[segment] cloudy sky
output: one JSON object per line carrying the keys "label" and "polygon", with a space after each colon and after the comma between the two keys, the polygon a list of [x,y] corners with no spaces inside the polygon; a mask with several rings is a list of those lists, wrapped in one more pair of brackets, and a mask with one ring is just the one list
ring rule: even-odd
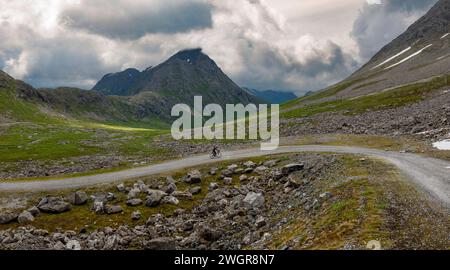
{"label": "cloudy sky", "polygon": [[299,94],[309,90],[316,90],[343,79],[366,61],[384,45],[393,39],[427,11],[438,0],[229,0],[0,0],[0,68],[16,78],[24,80],[37,87],[74,86],[89,89],[105,74],[133,67],[141,69],[156,65],[181,49],[201,47],[239,85],[262,89],[292,90]]}

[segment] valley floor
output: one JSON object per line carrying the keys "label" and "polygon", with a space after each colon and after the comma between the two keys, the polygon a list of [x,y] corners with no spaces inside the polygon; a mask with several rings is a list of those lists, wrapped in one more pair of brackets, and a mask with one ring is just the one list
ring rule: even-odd
{"label": "valley floor", "polygon": [[[221,249],[365,249],[371,240],[377,240],[383,249],[449,249],[448,236],[450,232],[448,214],[438,205],[428,200],[409,182],[404,180],[394,167],[379,160],[357,155],[337,154],[298,153],[278,155],[215,163],[153,176],[125,181],[123,185],[109,184],[98,185],[86,188],[61,190],[42,193],[1,194],[2,208],[9,205],[17,211],[38,205],[42,198],[49,196],[62,205],[76,191],[85,193],[88,197],[58,214],[44,213],[47,208],[41,203],[32,221],[21,223],[14,222],[0,226],[0,248],[6,249]],[[95,208],[100,202],[104,202],[103,209]]]}

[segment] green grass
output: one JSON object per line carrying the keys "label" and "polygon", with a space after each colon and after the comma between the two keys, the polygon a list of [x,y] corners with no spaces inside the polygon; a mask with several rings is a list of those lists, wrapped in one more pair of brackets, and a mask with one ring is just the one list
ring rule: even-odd
{"label": "green grass", "polygon": [[306,105],[297,109],[280,113],[282,118],[297,118],[306,117],[321,113],[330,112],[344,112],[347,114],[359,114],[368,111],[373,111],[387,109],[402,106],[420,101],[424,99],[425,95],[434,90],[450,86],[450,75],[439,77],[427,82],[423,82],[401,87],[387,91],[359,97],[351,99],[336,100]]}

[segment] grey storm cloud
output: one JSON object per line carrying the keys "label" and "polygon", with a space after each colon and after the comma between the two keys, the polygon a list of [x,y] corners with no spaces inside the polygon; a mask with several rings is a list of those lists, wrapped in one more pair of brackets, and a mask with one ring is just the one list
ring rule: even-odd
{"label": "grey storm cloud", "polygon": [[[5,38],[0,39],[0,69],[37,87],[72,86],[90,88],[105,74],[131,67],[142,69],[160,63],[177,51],[191,47],[200,47],[239,85],[259,89],[278,89],[294,91],[299,95],[310,90],[317,90],[339,81],[350,74],[369,57],[399,34],[411,23],[426,11],[437,0],[385,0],[379,5],[364,4],[353,26],[352,36],[359,48],[359,55],[354,49],[354,43],[348,35],[355,17],[349,18],[350,26],[342,30],[342,36],[346,36],[350,42],[342,43],[336,37],[302,31],[301,26],[288,20],[267,1],[253,0],[138,0],[54,1],[50,0],[32,1],[18,1],[0,0],[0,36]],[[354,7],[355,11],[361,6],[359,1]]]}
{"label": "grey storm cloud", "polygon": [[356,42],[359,48],[361,60],[364,62],[370,58],[383,47],[407,29],[409,25],[426,13],[429,9],[438,0],[381,0],[380,4],[369,4],[365,3],[353,25],[353,29],[351,35]]}
{"label": "grey storm cloud", "polygon": [[240,55],[245,63],[245,69],[234,78],[241,85],[259,89],[283,89],[293,91],[299,96],[311,90],[317,90],[325,87],[349,75],[357,67],[358,63],[349,55],[343,52],[342,48],[330,41],[310,55],[306,60],[300,61],[288,51],[283,51],[272,47],[268,44],[260,43],[252,43],[247,40],[247,47],[239,49]]}
{"label": "grey storm cloud", "polygon": [[212,5],[202,1],[190,0],[183,0],[167,1],[162,4],[155,1],[136,1],[114,0],[104,0],[88,1],[84,0],[78,5],[70,7],[62,12],[60,16],[60,22],[69,27],[81,29],[97,34],[111,38],[126,39],[137,39],[147,34],[162,33],[166,33],[171,34],[184,32],[192,30],[208,28],[212,26]]}

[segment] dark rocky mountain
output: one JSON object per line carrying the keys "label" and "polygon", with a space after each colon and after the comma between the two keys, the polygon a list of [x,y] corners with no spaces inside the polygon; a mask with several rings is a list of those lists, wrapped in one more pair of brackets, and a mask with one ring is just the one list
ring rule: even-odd
{"label": "dark rocky mountain", "polygon": [[273,90],[259,90],[245,87],[244,90],[262,100],[270,104],[281,104],[297,98],[297,97],[294,93],[290,92],[279,91]]}
{"label": "dark rocky mountain", "polygon": [[237,85],[226,75],[222,71],[213,60],[203,53],[201,49],[192,49],[178,52],[163,63],[140,72],[134,69],[128,69],[122,72],[105,75],[92,89],[107,95],[134,96],[160,98],[169,107],[174,104],[181,103],[192,104],[194,95],[202,95],[204,103],[217,103],[223,105],[229,103],[260,103],[259,99],[243,90]]}
{"label": "dark rocky mountain", "polygon": [[118,73],[110,74],[105,75],[94,87],[93,89],[97,91],[101,92],[106,95],[111,95],[128,96],[128,90],[135,81],[141,74],[137,69],[130,68]]}

